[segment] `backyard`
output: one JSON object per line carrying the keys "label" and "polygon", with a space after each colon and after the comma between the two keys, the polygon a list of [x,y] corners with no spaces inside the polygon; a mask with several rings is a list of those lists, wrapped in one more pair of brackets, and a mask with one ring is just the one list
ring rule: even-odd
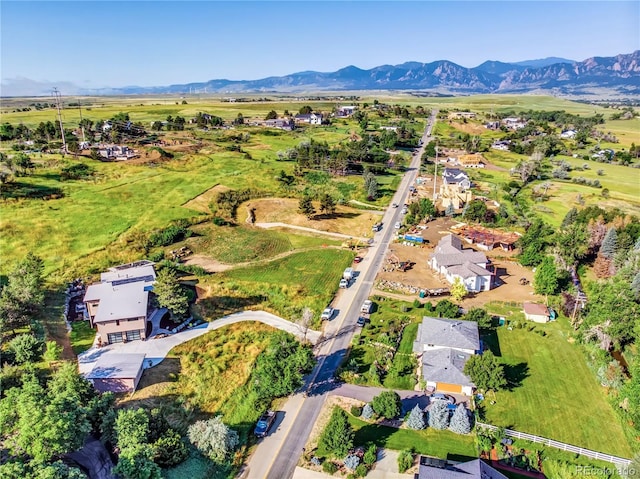
{"label": "backyard", "polygon": [[630,458],[632,453],[619,420],[607,401],[603,388],[599,385],[594,374],[588,367],[579,345],[574,344],[570,327],[563,317],[560,321],[545,324],[517,321],[525,327],[500,327],[483,339],[506,365],[507,373],[515,383],[512,389],[488,394],[486,399],[481,403],[485,409],[486,422],[549,438],[598,451]]}

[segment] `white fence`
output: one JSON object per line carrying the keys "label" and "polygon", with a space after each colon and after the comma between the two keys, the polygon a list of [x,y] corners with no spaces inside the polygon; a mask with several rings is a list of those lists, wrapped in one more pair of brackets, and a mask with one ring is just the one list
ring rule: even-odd
{"label": "white fence", "polygon": [[[505,435],[511,437],[518,439],[523,439],[531,442],[538,443],[566,451],[582,455],[593,459],[605,461],[615,465],[624,467],[629,465],[631,460],[591,450],[575,446],[550,439],[509,429],[505,429]],[[478,427],[494,431],[500,428],[495,426],[478,422],[476,424]]]}

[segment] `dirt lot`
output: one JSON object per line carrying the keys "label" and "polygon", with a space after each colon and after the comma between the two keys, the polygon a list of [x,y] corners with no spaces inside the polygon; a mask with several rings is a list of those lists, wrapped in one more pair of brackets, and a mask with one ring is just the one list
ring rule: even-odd
{"label": "dirt lot", "polygon": [[[255,221],[267,223],[280,222],[298,226],[308,227],[323,231],[328,231],[362,237],[372,237],[371,226],[380,220],[382,213],[361,210],[341,205],[337,206],[335,214],[330,217],[323,215],[316,215],[314,219],[310,219],[298,212],[298,200],[291,198],[265,198],[252,200],[241,205],[238,209],[238,223],[246,221],[248,207],[255,208]],[[319,205],[315,204],[317,210]]]}
{"label": "dirt lot", "polygon": [[[420,247],[407,246],[397,243],[390,245],[390,251],[397,256],[400,261],[409,261],[416,263],[407,272],[395,271],[380,272],[376,279],[376,285],[379,280],[385,280],[414,286],[418,289],[426,289],[445,288],[450,286],[448,282],[434,273],[428,265],[427,262],[437,243],[441,238],[450,232],[448,228],[458,223],[448,218],[438,218],[428,224],[422,235],[428,242],[426,246]],[[479,306],[491,301],[512,301],[519,302],[540,300],[544,299],[532,292],[533,273],[513,260],[516,252],[506,252],[499,248],[485,253],[497,270],[494,288],[489,291],[471,295],[463,300],[460,304],[465,308]],[[418,298],[418,294],[404,295],[408,301]],[[521,278],[526,278],[530,283],[522,286],[519,282]],[[470,245],[463,243],[464,247],[473,249]],[[430,299],[435,301],[441,297]],[[388,262],[383,268],[388,267]]]}

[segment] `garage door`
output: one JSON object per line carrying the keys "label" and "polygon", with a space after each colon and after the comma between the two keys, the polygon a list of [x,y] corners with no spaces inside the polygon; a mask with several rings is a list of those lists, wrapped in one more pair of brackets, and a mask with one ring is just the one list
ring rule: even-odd
{"label": "garage door", "polygon": [[454,393],[462,393],[462,386],[460,385],[446,383],[438,382],[437,385],[437,389],[438,391]]}

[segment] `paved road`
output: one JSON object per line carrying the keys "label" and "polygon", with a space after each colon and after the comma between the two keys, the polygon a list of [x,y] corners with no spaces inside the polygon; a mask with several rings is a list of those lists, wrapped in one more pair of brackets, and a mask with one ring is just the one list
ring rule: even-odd
{"label": "paved road", "polygon": [[[301,338],[305,336],[303,330],[296,324],[274,315],[263,311],[244,311],[223,317],[200,326],[180,332],[164,338],[113,344],[99,348],[92,348],[78,356],[79,371],[83,374],[91,372],[97,360],[104,355],[128,353],[144,353],[154,366],[160,363],[166,356],[171,349],[178,345],[212,331],[231,324],[244,321],[257,321],[291,333]],[[315,345],[322,333],[312,330],[307,330],[305,338]]]}
{"label": "paved road", "polygon": [[[338,316],[325,326],[325,339],[316,346],[318,363],[307,379],[304,393],[298,393],[289,399],[280,412],[283,417],[282,421],[274,431],[258,445],[241,477],[250,479],[287,479],[293,476],[300,455],[320,411],[327,394],[334,386],[331,380],[347,351],[354,333],[359,329],[356,324],[362,302],[369,296],[373,286],[373,282],[385,258],[389,244],[395,233],[392,225],[401,220],[401,208],[389,208],[383,215],[383,229],[374,235],[374,243],[370,248],[363,261],[355,267],[356,275],[355,283],[339,294],[333,305],[339,312]],[[409,194],[409,187],[413,184],[419,172],[420,160],[431,133],[437,111],[433,111],[422,139],[424,145],[417,150],[392,202],[399,204],[405,203]]]}

